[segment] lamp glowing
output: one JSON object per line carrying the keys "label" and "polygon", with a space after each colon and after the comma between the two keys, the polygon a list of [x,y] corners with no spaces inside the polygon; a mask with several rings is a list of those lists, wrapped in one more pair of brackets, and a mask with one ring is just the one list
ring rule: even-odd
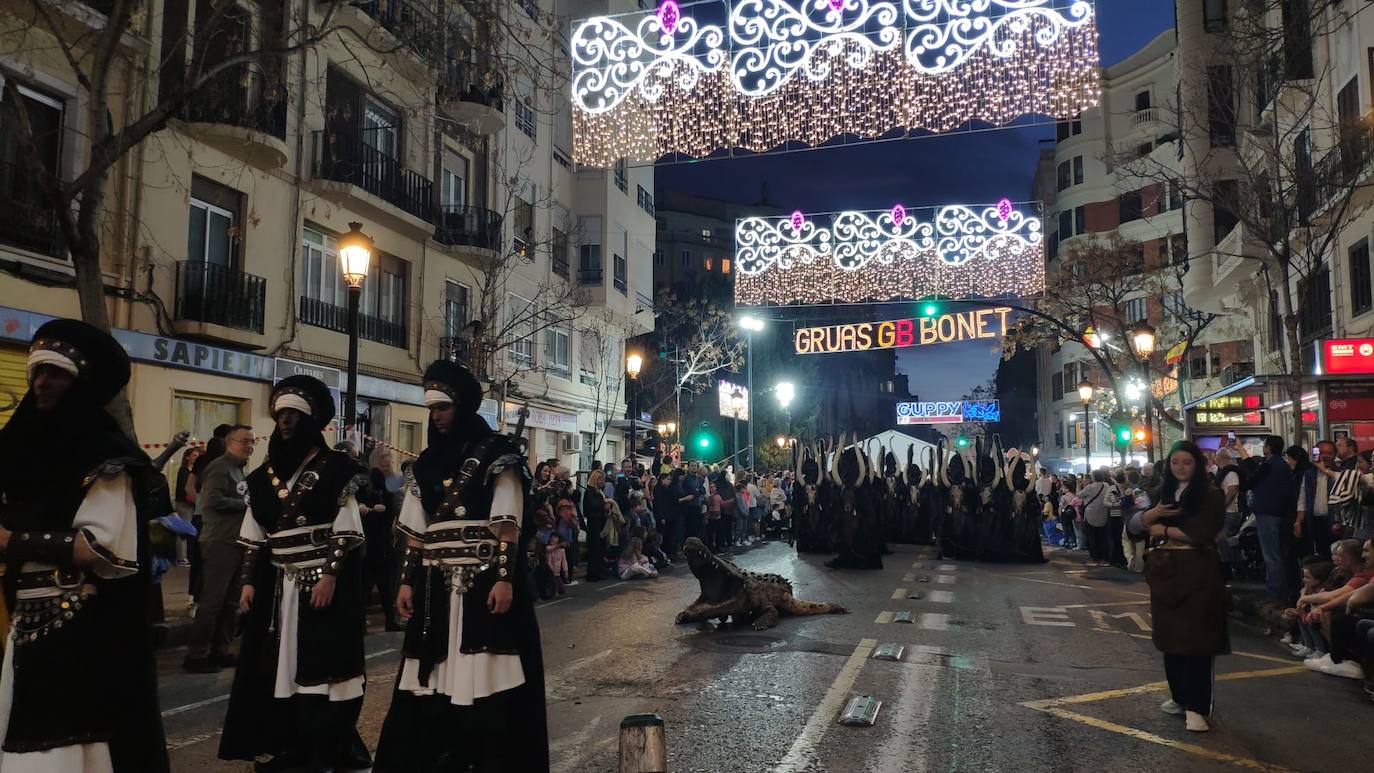
{"label": "lamp glowing", "polygon": [[643,360],[642,356],[636,353],[627,354],[625,366],[626,371],[630,378],[637,378],[641,371]]}
{"label": "lamp glowing", "polygon": [[373,240],[361,231],[361,222],[349,222],[349,232],[340,237],[337,244],[343,278],[352,289],[360,288],[368,275],[371,255],[374,248]]}

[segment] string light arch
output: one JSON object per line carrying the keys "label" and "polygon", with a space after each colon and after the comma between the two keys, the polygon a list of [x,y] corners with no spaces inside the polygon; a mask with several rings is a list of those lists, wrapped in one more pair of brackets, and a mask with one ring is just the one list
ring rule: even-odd
{"label": "string light arch", "polygon": [[709,0],[689,5],[663,0],[657,10],[584,19],[571,36],[574,155],[579,163],[609,167],[615,160],[652,161],[672,153],[699,158],[728,147],[763,152],[794,142],[815,146],[845,135],[872,140],[899,130],[949,131],[974,121],[1000,127],[1031,113],[1066,120],[1099,103],[1100,82],[1095,11],[1088,0]]}
{"label": "string light arch", "polygon": [[735,222],[735,302],[743,306],[883,302],[938,296],[957,299],[1035,296],[1044,292],[1042,205],[1035,203],[1016,205],[1005,198],[995,204],[978,206],[956,205],[914,209],[898,204],[887,210],[804,214],[799,211],[785,217],[748,217]]}

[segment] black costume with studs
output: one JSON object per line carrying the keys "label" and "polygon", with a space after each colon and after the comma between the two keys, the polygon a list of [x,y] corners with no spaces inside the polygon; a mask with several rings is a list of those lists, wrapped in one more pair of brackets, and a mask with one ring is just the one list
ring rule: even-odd
{"label": "black costume with studs", "polygon": [[[307,694],[276,697],[276,685],[283,642],[282,593],[297,592],[294,684],[304,688],[342,684],[365,676],[362,536],[359,530],[336,528],[336,519],[350,506],[356,511],[357,466],[347,454],[329,450],[320,431],[333,417],[333,400],[325,384],[307,376],[293,376],[278,383],[273,391],[273,406],[282,393],[293,391],[310,401],[311,414],[302,418],[296,437],[287,442],[274,430],[266,461],[246,477],[244,484],[252,523],[245,522],[243,534],[254,533],[264,539],[240,538],[246,549],[242,578],[255,589],[252,605],[244,620],[242,644],[219,751],[221,759],[251,759],[269,753],[284,764],[344,769],[365,768],[370,761],[354,726],[362,705],[362,696],[334,701],[329,695]],[[317,610],[309,604],[315,586],[325,574],[334,576],[336,582],[331,604]]]}
{"label": "black costume with studs", "polygon": [[[19,755],[85,744],[106,743],[115,773],[158,773],[169,769],[158,703],[151,628],[147,616],[150,586],[147,521],[173,512],[166,481],[103,408],[130,379],[128,355],[111,336],[83,322],[62,319],[45,323],[37,332],[29,352],[60,356],[78,371],[71,386],[52,411],[40,412],[30,391],[0,433],[0,523],[12,533],[5,553],[4,600],[12,616],[4,686],[9,713],[0,729],[5,755]],[[86,526],[93,514],[80,512],[94,491],[127,486],[134,510],[117,512],[102,527]],[[75,566],[72,551],[80,533],[99,557],[96,565]]]}

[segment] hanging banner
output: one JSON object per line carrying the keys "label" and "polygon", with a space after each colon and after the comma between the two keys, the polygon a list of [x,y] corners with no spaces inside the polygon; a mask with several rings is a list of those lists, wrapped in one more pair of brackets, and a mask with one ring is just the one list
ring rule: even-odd
{"label": "hanging banner", "polygon": [[942,402],[922,401],[897,403],[897,425],[940,424],[954,424],[966,422],[997,422],[1001,419],[999,401],[952,401]]}
{"label": "hanging banner", "polygon": [[745,421],[749,421],[749,390],[744,386],[721,380],[718,384],[720,415],[724,417]]}
{"label": "hanging banner", "polygon": [[922,318],[859,323],[798,329],[793,337],[796,354],[817,354],[903,348],[981,339],[996,339],[1006,335],[1011,308],[999,307]]}

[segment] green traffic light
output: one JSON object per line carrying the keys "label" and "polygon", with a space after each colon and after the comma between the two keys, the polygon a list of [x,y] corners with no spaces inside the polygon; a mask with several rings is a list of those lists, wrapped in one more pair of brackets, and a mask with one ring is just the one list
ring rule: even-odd
{"label": "green traffic light", "polygon": [[957,439],[957,445],[962,448],[968,446],[969,442],[966,437],[961,435]]}
{"label": "green traffic light", "polygon": [[701,437],[698,441],[699,446],[704,449],[710,447],[711,443],[709,437]]}
{"label": "green traffic light", "polygon": [[922,315],[927,317],[936,316],[939,312],[939,308],[936,304],[928,303],[923,305],[921,311]]}

